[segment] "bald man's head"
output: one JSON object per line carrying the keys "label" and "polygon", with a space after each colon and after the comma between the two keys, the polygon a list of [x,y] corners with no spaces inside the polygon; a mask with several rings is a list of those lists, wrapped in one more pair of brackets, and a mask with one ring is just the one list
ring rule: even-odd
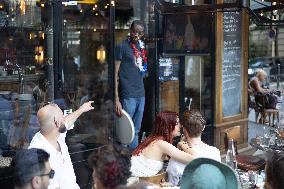
{"label": "bald man's head", "polygon": [[42,130],[46,132],[47,132],[55,128],[55,121],[61,120],[61,119],[63,116],[63,114],[60,108],[55,104],[49,104],[39,109],[39,110],[37,114],[38,119],[41,127],[41,131]]}

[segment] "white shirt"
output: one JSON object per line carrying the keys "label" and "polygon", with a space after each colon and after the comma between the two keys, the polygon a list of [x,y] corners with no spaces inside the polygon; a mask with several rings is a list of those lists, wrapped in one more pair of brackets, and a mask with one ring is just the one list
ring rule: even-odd
{"label": "white shirt", "polygon": [[61,189],[78,189],[80,188],[76,182],[76,178],[70,156],[68,150],[68,148],[65,142],[66,133],[61,133],[57,141],[60,146],[61,150],[61,152],[57,151],[47,140],[40,132],[37,132],[33,138],[30,144],[29,148],[36,148],[45,150],[46,152],[50,154],[50,156],[49,161],[52,168],[55,172],[55,174],[54,178],[50,180],[50,183],[48,189],[54,189],[59,187]]}
{"label": "white shirt", "polygon": [[[172,158],[171,158],[168,164],[167,170],[168,174],[168,182],[172,183],[176,187],[179,183],[181,177],[182,177],[184,169],[185,169],[186,165],[186,164],[181,163],[176,160]],[[212,146],[206,145],[208,144],[202,144],[204,145],[200,145],[192,146],[192,149],[197,153],[197,157],[209,158],[221,162],[220,150]]]}
{"label": "white shirt", "polygon": [[156,175],[161,169],[162,171],[163,165],[164,163],[161,161],[153,160],[146,157],[141,154],[140,155],[131,157],[131,168],[130,170],[132,174],[132,176],[139,177],[148,177]]}

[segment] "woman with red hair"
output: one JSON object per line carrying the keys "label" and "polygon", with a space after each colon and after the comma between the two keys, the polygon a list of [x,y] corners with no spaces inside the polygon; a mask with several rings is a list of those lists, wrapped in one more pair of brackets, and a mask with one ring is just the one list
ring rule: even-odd
{"label": "woman with red hair", "polygon": [[184,152],[172,145],[173,138],[180,135],[180,126],[181,128],[179,117],[177,113],[168,111],[163,112],[159,112],[156,116],[154,128],[150,136],[148,137],[133,151],[131,161],[131,168],[132,176],[141,177],[149,176],[153,176],[157,174],[163,167],[163,161],[168,157],[173,158],[182,163],[188,164],[187,163],[194,159],[193,152],[189,148],[187,152]]}

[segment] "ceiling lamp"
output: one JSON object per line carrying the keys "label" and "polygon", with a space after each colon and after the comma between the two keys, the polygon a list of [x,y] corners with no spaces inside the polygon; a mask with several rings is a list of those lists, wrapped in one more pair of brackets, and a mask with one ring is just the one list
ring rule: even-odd
{"label": "ceiling lamp", "polygon": [[26,5],[25,0],[20,0],[19,9],[20,7],[20,12],[23,16],[26,12]]}
{"label": "ceiling lamp", "polygon": [[98,49],[96,55],[97,53],[97,59],[101,64],[105,63],[106,55],[106,51],[104,46],[102,44]]}

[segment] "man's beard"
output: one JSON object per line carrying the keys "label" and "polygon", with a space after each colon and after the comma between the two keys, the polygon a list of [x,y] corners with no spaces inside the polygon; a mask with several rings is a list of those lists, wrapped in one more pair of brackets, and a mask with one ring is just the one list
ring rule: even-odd
{"label": "man's beard", "polygon": [[131,36],[131,42],[135,42],[134,43],[138,42],[141,38],[136,36]]}
{"label": "man's beard", "polygon": [[64,123],[61,123],[61,126],[59,128],[59,133],[64,133],[68,130],[67,129]]}

